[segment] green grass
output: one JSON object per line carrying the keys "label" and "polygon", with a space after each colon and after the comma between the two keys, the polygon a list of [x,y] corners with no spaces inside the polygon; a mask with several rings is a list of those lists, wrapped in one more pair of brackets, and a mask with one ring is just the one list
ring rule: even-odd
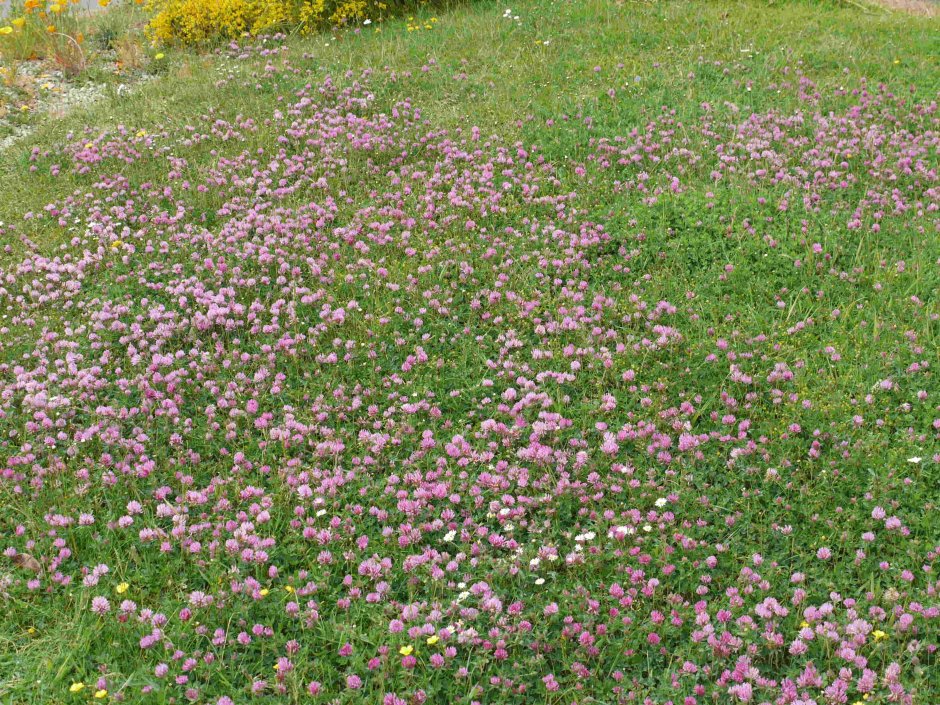
{"label": "green grass", "polygon": [[[501,19],[501,7],[487,3],[468,3],[423,13],[424,20],[439,15],[433,30],[406,32],[407,19],[391,20],[379,28],[365,28],[359,37],[349,32],[288,40],[297,52],[308,52],[321,75],[388,67],[398,73],[412,72],[423,80],[403,78],[385,82],[380,98],[387,102],[405,94],[414,99],[434,123],[446,127],[478,125],[482,130],[544,142],[539,128],[545,119],[584,112],[595,117],[594,133],[631,126],[668,104],[680,116],[694,114],[704,99],[718,106],[728,100],[746,112],[794,108],[794,97],[769,90],[746,91],[742,83],[748,80],[759,86],[781,78],[781,67],[802,68],[824,94],[864,76],[873,84],[885,83],[900,91],[916,85],[919,96],[935,95],[938,83],[937,21],[877,10],[865,14],[850,4],[803,2],[751,3],[746,2],[530,2],[511,7],[521,23]],[[268,96],[246,94],[235,77],[220,89],[211,86],[224,65],[238,77],[249,68],[183,52],[169,55],[166,78],[136,90],[132,100],[118,95],[118,81],[108,81],[106,98],[87,110],[77,110],[64,119],[47,122],[36,136],[8,151],[0,172],[0,187],[7,197],[0,206],[0,219],[11,220],[82,183],[62,179],[38,189],[21,179],[28,147],[59,144],[67,132],[93,125],[101,132],[121,124],[143,129],[185,123],[213,107],[227,114],[262,115]],[[587,132],[573,125],[544,144],[548,158],[575,157]],[[621,98],[612,102],[604,96],[612,67],[623,63]],[[430,77],[419,74],[430,59],[443,67]],[[731,76],[708,64],[717,61],[735,70]],[[591,71],[598,64],[608,73],[598,78]],[[452,80],[456,73],[467,74],[458,84]]]}
{"label": "green grass", "polygon": [[[352,32],[285,39],[290,62],[305,71],[262,79],[266,59],[236,60],[221,53],[167,52],[162,76],[121,96],[112,82],[105,100],[40,127],[0,156],[0,222],[17,226],[0,232],[0,269],[19,261],[29,248],[53,258],[74,234],[46,219],[23,220],[23,215],[75,194],[92,193],[101,177],[118,172],[135,184],[165,179],[167,164],[159,157],[124,165],[112,161],[86,175],[71,172],[60,147],[124,128],[156,136],[157,146],[187,159],[184,178],[202,181],[220,158],[278,148],[276,127],[266,124],[278,99],[329,75],[346,85],[365,68],[374,69],[377,113],[408,97],[435,129],[478,128],[509,143],[534,144],[576,194],[574,206],[615,236],[589,278],[676,304],[684,336],[681,364],[670,368],[668,353],[645,350],[632,366],[684,391],[732,389],[726,360],[702,362],[722,336],[739,345],[763,333],[778,347],[758,353],[769,368],[777,360],[802,361],[817,374],[800,377],[794,390],[809,408],[756,402],[762,432],[774,439],[766,465],[800,455],[802,444],[778,440],[794,417],[806,428],[853,440],[849,483],[831,470],[840,463],[839,449],[829,449],[819,464],[807,459],[789,469],[789,482],[768,487],[755,467],[726,467],[727,457],[708,457],[694,474],[668,480],[692,507],[700,492],[722,503],[697,510],[714,522],[737,559],[759,551],[794,572],[822,545],[840,546],[838,535],[865,531],[863,517],[830,513],[833,504],[855,507],[866,491],[882,504],[897,496],[919,551],[940,540],[935,522],[937,463],[907,470],[907,457],[932,455],[930,428],[939,389],[934,372],[913,382],[930,390],[932,401],[910,412],[899,405],[870,412],[886,418],[885,430],[855,432],[850,425],[858,397],[891,372],[896,375],[937,349],[938,240],[936,232],[916,232],[899,219],[879,232],[845,229],[846,215],[824,212],[804,227],[802,211],[795,208],[766,220],[758,198],[782,199],[785,186],[751,191],[743,175],[719,190],[709,179],[711,164],[689,165],[682,199],[664,194],[653,207],[612,187],[618,170],[602,171],[588,162],[593,138],[625,134],[659,116],[664,106],[674,111],[680,139],[710,103],[716,120],[742,120],[751,113],[846,110],[861,79],[924,103],[936,99],[940,85],[940,24],[932,20],[839,2],[636,2],[524,0],[509,6],[518,21],[502,18],[504,6],[483,1],[421,11],[417,18],[435,22],[432,30],[408,31],[406,18]],[[0,621],[0,703],[70,703],[89,698],[65,695],[68,684],[105,662],[116,682],[143,683],[150,673],[134,667],[135,638],[111,631],[99,637],[87,594],[78,590],[46,601],[20,593],[1,605],[11,617]],[[402,394],[436,391],[446,416],[471,427],[482,395],[448,398],[472,373],[483,377],[500,325],[480,323],[475,341],[445,320],[429,316],[430,352],[448,360],[443,370],[410,376]],[[115,575],[133,565],[138,601],[156,603],[183,585],[191,589],[225,575],[189,562],[139,558],[117,540],[93,548]],[[568,437],[592,437],[596,400],[604,390],[620,385],[619,369],[576,384],[559,384],[552,407],[577,419]],[[32,505],[0,487],[0,548],[11,544],[15,525],[41,526],[43,513],[71,506],[71,485],[65,479]],[[383,377],[364,365],[354,380],[340,367],[312,371],[299,364],[283,399],[300,404],[301,393],[317,394],[341,384],[380,385]],[[208,113],[224,119],[253,118],[259,128],[240,141],[183,146],[178,139],[186,125],[206,126]],[[522,297],[544,295],[547,307],[570,305],[560,284],[537,279],[541,267],[526,261],[512,269],[514,290]],[[136,287],[133,263],[88,282],[82,296],[137,300],[143,294]],[[408,291],[365,304],[394,320],[388,335],[408,336],[411,328],[393,312],[422,305],[420,294]],[[910,665],[910,683],[926,705],[940,695],[936,656]],[[352,211],[368,202],[368,189],[377,182],[360,159],[346,175]],[[888,579],[850,569],[832,576],[832,587],[854,595],[863,581],[881,594]],[[421,279],[420,263],[388,248],[390,280]],[[222,202],[217,195],[192,193],[189,202],[213,231]],[[806,532],[785,541],[768,528],[786,503],[788,520]],[[821,95],[819,106],[808,106],[791,86],[800,71]],[[38,325],[60,330],[77,314],[50,305]],[[493,309],[518,325],[528,347],[541,342],[507,303]],[[275,658],[262,650],[254,661],[225,676],[240,687],[252,668]],[[29,352],[26,327],[10,330],[23,346],[5,348],[6,364]],[[318,627],[318,636],[333,652],[342,639],[336,622]],[[483,272],[473,236],[454,235],[448,246],[466,249]],[[573,499],[564,498],[556,510],[573,525],[583,520]],[[404,353],[389,344],[376,364],[399,366]],[[529,214],[516,202],[495,226],[511,225]],[[863,181],[828,201],[857,200],[871,184]],[[613,270],[617,247],[638,252],[626,262],[631,271]],[[721,408],[717,394],[698,405],[696,421]],[[457,291],[453,305],[458,317],[470,318],[470,299]],[[332,290],[340,302],[355,294],[356,287],[338,282]],[[649,335],[636,321],[618,323],[625,335]],[[821,348],[832,343],[842,354],[843,364],[832,364]],[[917,477],[907,496],[894,467]],[[343,626],[368,642],[370,623]],[[810,318],[820,323],[792,336],[787,329]],[[816,241],[832,259],[823,263],[808,247]],[[911,330],[926,353],[917,355],[905,335]],[[448,287],[456,275],[443,270],[433,280]],[[618,412],[644,413],[636,397]],[[624,296],[616,302],[618,318],[632,311]],[[915,560],[912,547],[897,547],[897,558]],[[219,450],[217,439],[197,449],[208,456]],[[324,650],[303,654],[312,661],[333,658]],[[204,702],[228,691],[220,679]],[[269,339],[244,344],[255,355]],[[697,309],[686,308],[686,292],[695,292]],[[556,359],[563,359],[562,339],[552,343]],[[249,454],[267,457],[251,437]],[[201,409],[213,401],[210,395],[191,402]],[[524,597],[528,588],[505,581]],[[296,689],[285,698],[305,702]],[[163,692],[147,702],[168,702]],[[166,438],[170,425],[152,432]],[[535,372],[551,368],[533,361]],[[60,176],[48,171],[60,161]]]}

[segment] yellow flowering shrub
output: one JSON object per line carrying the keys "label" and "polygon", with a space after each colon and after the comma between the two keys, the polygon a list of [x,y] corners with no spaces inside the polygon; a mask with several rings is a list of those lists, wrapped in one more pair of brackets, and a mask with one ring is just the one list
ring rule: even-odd
{"label": "yellow flowering shrub", "polygon": [[380,17],[389,5],[375,0],[150,0],[149,6],[153,15],[150,24],[150,33],[155,40],[166,43],[198,44],[217,39],[231,39],[240,37],[246,33],[256,34],[285,29],[298,29],[302,32],[309,32],[323,26],[356,23]]}

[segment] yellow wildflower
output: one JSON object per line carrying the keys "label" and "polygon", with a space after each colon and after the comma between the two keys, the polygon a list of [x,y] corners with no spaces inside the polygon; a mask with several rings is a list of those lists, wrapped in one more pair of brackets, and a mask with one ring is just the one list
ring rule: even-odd
{"label": "yellow wildflower", "polygon": [[105,689],[98,689],[94,694],[94,698],[98,699],[102,699],[107,697],[108,693],[109,692]]}
{"label": "yellow wildflower", "polygon": [[408,646],[403,646],[399,649],[399,653],[404,656],[410,655],[413,651],[413,645],[406,645]]}
{"label": "yellow wildflower", "polygon": [[266,588],[259,590],[259,594],[263,597],[268,595],[270,591]]}
{"label": "yellow wildflower", "polygon": [[[115,589],[118,594],[124,594],[129,588],[129,584],[126,582],[122,582],[117,585]],[[122,243],[120,241],[116,241],[112,244],[112,248],[120,247]]]}
{"label": "yellow wildflower", "polygon": [[7,35],[12,33],[13,31],[13,27],[11,26],[2,26],[4,27],[0,27],[0,35]]}
{"label": "yellow wildflower", "polygon": [[876,642],[886,639],[888,635],[884,631],[880,630],[876,630],[872,632],[872,633]]}
{"label": "yellow wildflower", "polygon": [[433,635],[429,637],[428,637],[426,641],[427,645],[432,645],[436,644],[439,640],[439,638],[437,635]]}
{"label": "yellow wildflower", "polygon": [[73,693],[77,693],[84,689],[86,685],[80,681],[72,684],[69,688],[69,692]]}

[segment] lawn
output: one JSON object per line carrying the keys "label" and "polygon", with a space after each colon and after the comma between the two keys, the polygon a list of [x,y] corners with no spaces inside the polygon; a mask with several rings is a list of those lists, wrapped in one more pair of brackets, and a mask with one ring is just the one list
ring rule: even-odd
{"label": "lawn", "polygon": [[42,123],[0,157],[0,703],[294,703],[643,705],[940,703],[940,182],[940,22],[863,3],[525,1],[507,6],[483,2],[420,6],[411,16],[321,35],[251,38],[207,52],[167,49],[154,78],[122,92],[112,80],[95,103]]}

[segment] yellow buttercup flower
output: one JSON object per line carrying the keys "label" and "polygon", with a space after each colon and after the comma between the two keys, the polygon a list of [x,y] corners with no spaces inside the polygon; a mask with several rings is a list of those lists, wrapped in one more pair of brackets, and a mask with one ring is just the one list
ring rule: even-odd
{"label": "yellow buttercup flower", "polygon": [[259,590],[259,594],[263,597],[268,595],[270,591],[266,588]]}
{"label": "yellow buttercup flower", "polygon": [[0,35],[7,35],[12,33],[13,31],[13,27],[11,26],[3,26],[5,27],[0,27]]}
{"label": "yellow buttercup flower", "polygon": [[886,639],[888,635],[884,631],[880,630],[876,630],[872,632],[872,633],[876,641],[880,641]]}
{"label": "yellow buttercup flower", "polygon": [[294,587],[290,585],[288,585],[285,587],[285,591],[289,593],[294,593],[295,591]]}
{"label": "yellow buttercup flower", "polygon": [[10,21],[12,25],[17,28],[22,28],[25,24],[27,20],[23,17],[19,17]]}
{"label": "yellow buttercup flower", "polygon": [[[129,588],[129,584],[126,582],[122,582],[117,585],[115,589],[118,594],[124,594]],[[112,244],[112,248],[120,247],[121,243],[120,241],[116,241]]]}
{"label": "yellow buttercup flower", "polygon": [[102,699],[108,696],[108,691],[105,689],[98,689],[94,694],[94,698],[98,699]]}
{"label": "yellow buttercup flower", "polygon": [[158,53],[155,55],[155,59],[160,60],[164,58],[165,56],[165,54],[161,52],[162,53]]}
{"label": "yellow buttercup flower", "polygon": [[414,650],[412,645],[406,645],[408,646],[403,646],[399,649],[399,653],[404,656],[410,655]]}
{"label": "yellow buttercup flower", "polygon": [[69,692],[73,693],[77,693],[83,690],[85,686],[83,682],[79,681],[72,684],[69,688]]}
{"label": "yellow buttercup flower", "polygon": [[437,635],[433,635],[429,637],[428,637],[426,641],[427,645],[432,645],[436,644],[439,640],[439,638]]}

